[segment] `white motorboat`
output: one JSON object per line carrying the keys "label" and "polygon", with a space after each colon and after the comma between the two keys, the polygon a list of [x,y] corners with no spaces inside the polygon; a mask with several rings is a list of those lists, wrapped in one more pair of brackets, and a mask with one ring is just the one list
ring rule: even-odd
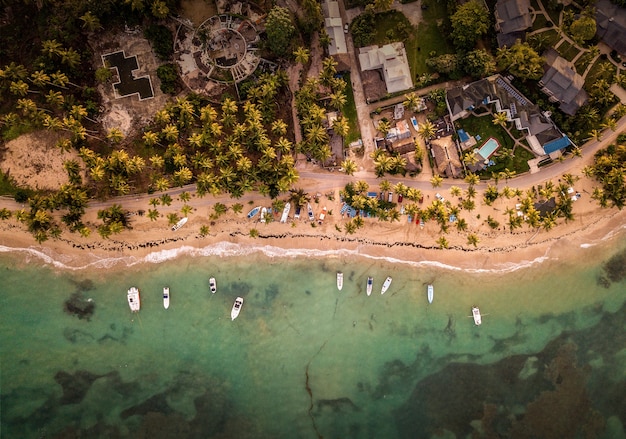
{"label": "white motorboat", "polygon": [[433,302],[434,296],[434,286],[431,284],[429,284],[427,288],[427,294],[428,302],[431,303]]}
{"label": "white motorboat", "polygon": [[135,287],[131,287],[128,291],[127,294],[127,298],[129,306],[132,312],[139,312],[140,308],[140,294],[139,289]]}
{"label": "white motorboat", "polygon": [[168,309],[169,308],[170,298],[170,292],[169,287],[164,287],[163,290],[163,305],[165,309]]}
{"label": "white motorboat", "polygon": [[247,214],[247,218],[252,218],[257,215],[260,211],[261,210],[261,206],[258,206],[254,208]]}
{"label": "white motorboat", "polygon": [[337,272],[337,287],[341,292],[343,285],[343,273],[341,272]]}
{"label": "white motorboat", "polygon": [[309,202],[307,205],[308,217],[311,222],[315,220],[315,219],[312,207],[311,206]]}
{"label": "white motorboat", "polygon": [[185,225],[188,220],[188,218],[186,217],[184,217],[178,221],[173,227],[172,225],[172,231],[176,231],[182,227],[184,225]]}
{"label": "white motorboat", "polygon": [[280,221],[281,223],[285,223],[287,221],[291,206],[292,205],[288,202],[287,202],[284,207]]}
{"label": "white motorboat", "polygon": [[381,289],[381,294],[385,294],[385,293],[391,285],[392,279],[391,277],[387,277]]}
{"label": "white motorboat", "polygon": [[261,210],[261,214],[260,221],[261,223],[265,223],[266,221],[267,208],[265,207],[264,206]]}
{"label": "white motorboat", "polygon": [[235,301],[231,310],[231,320],[235,320],[238,316],[241,310],[241,308],[243,304],[243,298],[241,297],[237,297]]}
{"label": "white motorboat", "polygon": [[216,279],[213,277],[212,276],[209,280],[209,284],[211,293],[216,293]]}
{"label": "white motorboat", "polygon": [[373,285],[373,277],[368,277],[366,289],[367,296],[370,296],[372,291]]}
{"label": "white motorboat", "polygon": [[481,325],[482,321],[481,314],[479,308],[475,306],[473,306],[472,309],[472,316],[474,320],[475,325]]}

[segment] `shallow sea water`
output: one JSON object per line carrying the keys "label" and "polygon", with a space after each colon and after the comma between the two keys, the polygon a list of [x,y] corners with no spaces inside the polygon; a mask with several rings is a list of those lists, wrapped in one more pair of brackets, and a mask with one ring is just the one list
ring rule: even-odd
{"label": "shallow sea water", "polygon": [[[501,270],[460,270],[429,262],[405,263],[356,255],[296,252],[262,249],[243,253],[235,247],[208,249],[202,254],[155,255],[126,267],[67,269],[22,252],[0,253],[0,285],[1,437],[114,437],[266,438],[410,438],[520,437],[579,437],[626,438],[624,400],[626,353],[626,268],[626,236],[620,235],[579,251],[576,258],[549,259]],[[138,316],[130,314],[125,293],[132,284],[141,289],[142,309]],[[81,318],[64,310],[65,303],[73,294],[80,305],[94,304],[93,314]],[[236,296],[246,299],[238,319],[231,322],[229,312]],[[160,294],[164,285],[171,286],[171,308],[164,310]],[[470,317],[472,304],[480,306],[484,323],[478,328]],[[379,289],[386,276],[394,277],[390,290],[382,296]],[[364,285],[368,276],[374,276],[374,293],[367,298]],[[435,285],[435,301],[427,304],[426,284]],[[344,272],[344,290],[336,289],[336,271]],[[208,278],[217,277],[217,294],[209,293]],[[614,269],[607,271],[606,264],[612,257]]]}

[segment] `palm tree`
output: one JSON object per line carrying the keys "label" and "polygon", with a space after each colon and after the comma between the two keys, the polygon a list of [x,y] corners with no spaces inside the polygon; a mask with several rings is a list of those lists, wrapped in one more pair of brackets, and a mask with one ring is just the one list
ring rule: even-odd
{"label": "palm tree", "polygon": [[461,194],[461,189],[457,186],[454,186],[450,187],[450,194],[455,197],[459,197]]}
{"label": "palm tree", "polygon": [[152,221],[156,221],[159,217],[160,215],[157,209],[149,209],[148,212],[148,218]]}
{"label": "palm tree", "polygon": [[271,126],[271,130],[275,135],[284,136],[286,133],[288,128],[286,123],[281,119],[276,119],[278,120],[273,121]]}
{"label": "palm tree", "polygon": [[427,120],[419,126],[418,133],[423,140],[427,141],[433,137],[435,137],[434,136],[436,132],[436,128],[433,123]]}
{"label": "palm tree", "polygon": [[405,95],[405,100],[403,103],[403,105],[411,110],[411,111],[416,112],[418,109],[421,99],[415,92],[411,92]]}
{"label": "palm tree", "polygon": [[293,53],[294,56],[297,63],[304,65],[308,62],[310,58],[310,54],[309,50],[301,46],[299,46]]}
{"label": "palm tree", "polygon": [[437,241],[437,243],[440,247],[442,249],[447,249],[449,246],[449,244],[447,240],[444,236],[441,236]]}
{"label": "palm tree", "polygon": [[341,163],[341,167],[345,170],[343,171],[348,175],[353,175],[355,171],[356,173],[357,167],[356,163],[352,160],[350,159],[346,159]]}
{"label": "palm tree", "polygon": [[303,206],[310,201],[310,198],[306,192],[301,188],[296,189],[291,189],[290,194],[289,200],[295,207],[299,207]]}
{"label": "palm tree", "polygon": [[504,112],[499,112],[495,114],[494,113],[494,117],[491,122],[495,125],[498,125],[504,128],[506,128],[508,120],[508,115]]}
{"label": "palm tree", "polygon": [[472,245],[476,248],[479,241],[479,239],[477,235],[472,233],[467,236],[467,241],[468,245]]}
{"label": "palm tree", "polygon": [[99,20],[97,16],[94,15],[89,11],[79,18],[83,23],[82,27],[88,30],[88,32],[93,32],[97,30],[102,28]]}
{"label": "palm tree", "polygon": [[433,188],[435,188],[440,187],[443,181],[443,177],[437,174],[432,177],[431,176],[430,182]]}
{"label": "palm tree", "polygon": [[479,183],[480,181],[480,177],[476,174],[472,173],[468,173],[465,177],[464,180],[468,185],[473,186]]}
{"label": "palm tree", "polygon": [[350,127],[348,122],[345,118],[341,117],[334,120],[333,123],[332,127],[336,134],[344,138],[348,135]]}
{"label": "palm tree", "polygon": [[391,125],[389,121],[385,118],[382,119],[378,121],[377,130],[381,133],[383,137],[385,137],[391,128]]}

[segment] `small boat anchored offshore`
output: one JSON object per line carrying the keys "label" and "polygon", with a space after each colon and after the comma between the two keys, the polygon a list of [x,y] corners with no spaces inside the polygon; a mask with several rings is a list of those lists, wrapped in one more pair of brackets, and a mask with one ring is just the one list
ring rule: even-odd
{"label": "small boat anchored offshore", "polygon": [[367,296],[370,296],[372,292],[373,284],[373,277],[368,277],[366,289]]}
{"label": "small boat anchored offshore", "polygon": [[475,325],[479,326],[482,322],[481,314],[479,309],[477,306],[473,306],[472,309],[472,316],[474,320]]}
{"label": "small boat anchored offshore", "polygon": [[129,306],[132,312],[139,312],[140,308],[140,294],[139,289],[135,287],[131,287],[128,291],[127,294],[127,298]]}
{"label": "small boat anchored offshore", "polygon": [[170,295],[169,287],[164,287],[163,290],[163,305],[165,309],[169,309]]}
{"label": "small boat anchored offshore", "polygon": [[385,293],[391,285],[392,279],[391,277],[387,277],[381,289],[381,295]]}
{"label": "small boat anchored offshore", "polygon": [[209,284],[211,293],[215,294],[216,292],[216,279],[213,277],[212,276],[209,280]]}
{"label": "small boat anchored offshore", "polygon": [[341,292],[343,285],[343,273],[341,272],[337,272],[337,287]]}
{"label": "small boat anchored offshore", "polygon": [[429,284],[427,288],[427,294],[428,302],[431,303],[433,302],[434,296],[434,286],[431,284]]}
{"label": "small boat anchored offshore", "polygon": [[231,310],[231,321],[234,321],[238,316],[241,310],[241,308],[243,304],[243,298],[241,297],[237,297],[235,301]]}
{"label": "small boat anchored offshore", "polygon": [[176,231],[182,227],[184,225],[185,225],[188,220],[188,218],[186,217],[184,217],[178,221],[173,227],[172,225],[172,231]]}

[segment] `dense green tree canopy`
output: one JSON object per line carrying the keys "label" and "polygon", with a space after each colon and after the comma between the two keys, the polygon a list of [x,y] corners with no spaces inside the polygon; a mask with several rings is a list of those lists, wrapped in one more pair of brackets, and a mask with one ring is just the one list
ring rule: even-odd
{"label": "dense green tree canopy", "polygon": [[596,30],[596,22],[594,16],[584,15],[579,18],[573,21],[569,28],[570,33],[572,37],[576,42],[581,43],[587,41],[591,39],[595,36]]}
{"label": "dense green tree canopy", "polygon": [[543,73],[543,69],[544,59],[527,43],[518,42],[510,48],[504,48],[498,50],[497,60],[501,67],[508,70],[512,74],[522,79],[540,79]]}
{"label": "dense green tree canopy", "polygon": [[483,5],[476,0],[473,0],[458,7],[457,11],[450,17],[453,30],[451,35],[453,43],[458,50],[463,51],[468,51],[474,48],[477,40],[487,33],[490,27],[489,12]]}
{"label": "dense green tree canopy", "polygon": [[292,38],[295,33],[295,27],[293,23],[291,15],[288,9],[278,6],[274,6],[270,11],[267,17],[266,24],[266,29],[268,40],[268,48],[278,56],[284,56],[288,53]]}
{"label": "dense green tree canopy", "polygon": [[471,76],[475,78],[482,78],[493,74],[496,70],[496,65],[495,60],[490,53],[483,49],[477,49],[466,54],[462,61],[464,71]]}

